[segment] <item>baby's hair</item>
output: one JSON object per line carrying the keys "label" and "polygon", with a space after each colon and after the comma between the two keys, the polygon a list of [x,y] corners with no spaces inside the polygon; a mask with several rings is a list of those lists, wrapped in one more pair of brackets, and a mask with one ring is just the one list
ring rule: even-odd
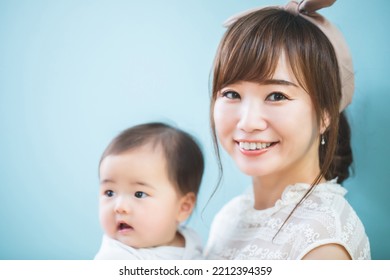
{"label": "baby's hair", "polygon": [[[99,163],[99,169],[103,160],[110,155],[117,155],[142,146],[149,144],[154,148],[160,148],[163,152],[167,166],[168,177],[182,194],[186,194],[192,191],[197,196],[201,182],[204,170],[204,158],[200,147],[196,140],[189,134],[179,129],[163,123],[156,122],[137,125],[126,129],[113,139],[104,152]],[[155,152],[151,149],[151,153]]]}

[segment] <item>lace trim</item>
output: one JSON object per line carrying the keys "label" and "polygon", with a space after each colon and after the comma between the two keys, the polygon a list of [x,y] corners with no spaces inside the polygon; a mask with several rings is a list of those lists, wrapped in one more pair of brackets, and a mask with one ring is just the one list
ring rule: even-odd
{"label": "lace trim", "polygon": [[[304,183],[299,183],[287,187],[283,192],[281,198],[277,200],[274,206],[263,210],[257,210],[253,208],[254,202],[254,198],[252,189],[248,190],[243,196],[244,196],[239,207],[242,209],[242,213],[246,213],[242,217],[242,222],[255,224],[270,217],[274,214],[287,206],[292,209],[301,199],[305,193],[312,185]],[[337,179],[333,179],[333,180],[317,185],[312,194],[317,194],[321,193],[321,197],[329,201],[336,195],[334,194],[344,196],[348,191],[337,183]],[[308,198],[303,203],[304,208],[318,209],[318,205]],[[326,206],[325,208],[320,211],[326,211]]]}

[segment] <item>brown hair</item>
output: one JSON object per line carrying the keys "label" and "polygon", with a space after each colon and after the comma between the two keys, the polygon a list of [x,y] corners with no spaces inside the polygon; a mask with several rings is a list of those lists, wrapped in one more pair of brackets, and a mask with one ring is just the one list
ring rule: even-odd
{"label": "brown hair", "polygon": [[[297,206],[307,197],[322,178],[329,180],[338,176],[338,182],[341,182],[349,176],[348,170],[352,160],[352,153],[350,147],[350,135],[348,123],[344,115],[339,113],[339,106],[341,98],[341,84],[337,59],[332,45],[328,39],[318,27],[298,15],[294,15],[284,10],[277,8],[265,8],[246,15],[240,18],[229,27],[221,41],[214,60],[211,106],[211,124],[215,149],[217,155],[220,172],[219,183],[223,172],[221,165],[213,115],[214,105],[218,92],[227,85],[240,81],[261,82],[272,77],[277,65],[279,57],[284,53],[290,64],[293,72],[302,88],[310,95],[319,123],[327,116],[329,120],[329,124],[324,134],[326,145],[319,146],[320,172],[312,183],[310,188]],[[340,138],[339,132],[347,135]],[[339,130],[340,120],[342,124]]]}
{"label": "brown hair", "polygon": [[114,138],[104,152],[99,163],[99,169],[103,159],[110,155],[117,155],[132,149],[143,146],[151,143],[154,147],[159,146],[162,150],[166,159],[169,179],[178,189],[183,195],[192,192],[197,196],[202,179],[204,168],[204,160],[202,152],[199,146],[194,138],[186,132],[163,123],[156,122],[152,123],[141,124],[127,129]]}

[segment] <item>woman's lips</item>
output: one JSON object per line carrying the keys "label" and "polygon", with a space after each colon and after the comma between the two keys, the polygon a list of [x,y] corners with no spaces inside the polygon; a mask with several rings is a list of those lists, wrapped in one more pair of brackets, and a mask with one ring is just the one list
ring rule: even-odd
{"label": "woman's lips", "polygon": [[240,151],[245,155],[252,156],[260,155],[266,152],[271,148],[280,142],[276,142],[250,141],[244,141],[240,140],[242,141],[236,141]]}
{"label": "woman's lips", "polygon": [[256,141],[258,142],[252,141],[237,141],[239,146],[241,149],[249,151],[266,149],[267,148],[271,146],[271,145],[276,142],[266,142]]}

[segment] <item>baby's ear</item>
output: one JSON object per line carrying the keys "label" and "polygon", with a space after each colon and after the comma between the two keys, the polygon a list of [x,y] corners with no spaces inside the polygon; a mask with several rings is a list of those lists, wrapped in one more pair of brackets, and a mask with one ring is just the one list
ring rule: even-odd
{"label": "baby's ear", "polygon": [[180,223],[186,220],[191,214],[195,206],[196,200],[196,196],[193,192],[189,192],[181,197],[180,200],[178,215],[178,222]]}

